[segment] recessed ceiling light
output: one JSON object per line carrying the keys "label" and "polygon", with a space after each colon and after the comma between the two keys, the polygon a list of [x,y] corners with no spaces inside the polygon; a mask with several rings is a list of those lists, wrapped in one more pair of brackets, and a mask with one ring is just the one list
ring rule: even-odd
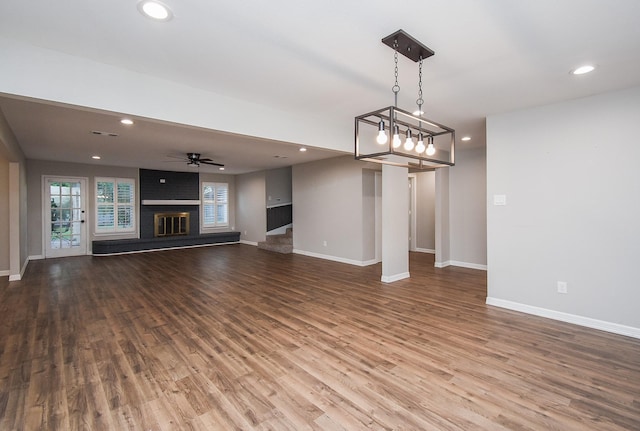
{"label": "recessed ceiling light", "polygon": [[223,167],[219,167],[220,172],[221,171],[224,171],[226,169]]}
{"label": "recessed ceiling light", "polygon": [[119,121],[124,125],[132,125],[134,123],[133,120],[126,118],[124,118]]}
{"label": "recessed ceiling light", "polygon": [[463,137],[460,139],[463,141],[470,141],[471,139],[471,137],[467,136]]}
{"label": "recessed ceiling light", "polygon": [[155,20],[160,21],[169,21],[173,17],[171,10],[167,6],[160,2],[153,0],[144,0],[138,3],[138,9],[143,15]]}
{"label": "recessed ceiling light", "polygon": [[302,147],[298,150],[301,152],[305,152],[308,150],[304,147]]}
{"label": "recessed ceiling light", "polygon": [[101,156],[95,155],[91,157],[93,158],[92,159],[96,160],[100,160],[101,158]]}
{"label": "recessed ceiling light", "polygon": [[592,72],[595,68],[595,66],[591,65],[583,65],[571,71],[572,75],[580,75]]}

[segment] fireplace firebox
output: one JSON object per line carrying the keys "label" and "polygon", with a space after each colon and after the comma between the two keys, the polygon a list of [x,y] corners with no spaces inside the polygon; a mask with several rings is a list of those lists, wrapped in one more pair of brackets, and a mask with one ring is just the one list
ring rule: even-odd
{"label": "fireplace firebox", "polygon": [[190,219],[190,212],[167,212],[163,213],[154,213],[154,237],[163,237],[183,235],[189,235]]}

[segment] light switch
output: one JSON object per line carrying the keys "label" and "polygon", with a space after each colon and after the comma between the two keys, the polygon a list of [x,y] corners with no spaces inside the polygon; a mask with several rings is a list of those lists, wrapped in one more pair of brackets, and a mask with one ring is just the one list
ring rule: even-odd
{"label": "light switch", "polygon": [[493,198],[493,204],[497,206],[502,206],[506,205],[506,195],[494,195]]}

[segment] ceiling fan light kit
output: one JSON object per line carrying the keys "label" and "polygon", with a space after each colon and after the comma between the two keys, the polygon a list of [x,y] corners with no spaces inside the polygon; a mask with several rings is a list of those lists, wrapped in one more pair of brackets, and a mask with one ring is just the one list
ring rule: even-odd
{"label": "ceiling fan light kit", "polygon": [[[423,60],[434,55],[433,51],[402,30],[398,31],[382,39],[383,43],[394,49],[395,75],[396,80],[392,90],[395,100],[394,105],[355,117],[355,159],[404,167],[414,170],[431,170],[435,168],[451,166],[455,165],[455,130],[432,120],[423,117],[422,80],[422,64]],[[419,90],[416,102],[418,109],[413,112],[397,108],[397,99],[400,88],[398,84],[398,53],[419,64]],[[387,134],[392,132],[391,140]]]}

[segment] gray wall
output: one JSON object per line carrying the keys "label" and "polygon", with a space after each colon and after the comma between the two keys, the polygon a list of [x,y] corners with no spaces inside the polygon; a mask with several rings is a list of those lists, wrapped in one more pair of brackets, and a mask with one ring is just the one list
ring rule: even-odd
{"label": "gray wall", "polygon": [[[105,236],[94,236],[95,224],[93,207],[95,199],[95,177],[108,177],[131,178],[136,179],[136,193],[138,193],[138,169],[87,164],[82,164],[34,160],[27,160],[28,173],[27,178],[28,196],[27,200],[29,237],[28,242],[28,256],[40,257],[44,255],[44,251],[42,247],[43,230],[42,185],[42,175],[66,177],[83,177],[88,178],[87,187],[87,197],[88,201],[87,212],[87,218],[89,237],[89,241],[97,239],[104,239]],[[137,232],[125,235],[110,235],[109,239],[137,237]],[[139,226],[139,216],[136,222],[136,231]],[[92,244],[89,242],[89,252]]]}
{"label": "gray wall", "polygon": [[409,248],[408,240],[409,234],[409,225],[408,221],[409,205],[408,171],[406,167],[382,165],[382,275],[381,279],[385,282],[392,282],[409,276],[409,264],[408,260]]}
{"label": "gray wall", "polygon": [[362,247],[362,260],[365,262],[371,262],[375,260],[376,256],[375,250],[376,244],[376,222],[375,218],[376,204],[376,193],[375,176],[377,171],[369,169],[363,169],[362,174],[362,194],[363,198],[362,205],[362,211],[363,217],[361,225],[363,242]]}
{"label": "gray wall", "polygon": [[[360,264],[373,255],[371,250],[363,251],[363,219],[374,218],[374,214],[363,214],[363,169],[370,168],[369,164],[354,160],[352,156],[346,156],[296,165],[292,167],[293,201],[294,249],[302,253],[330,258],[356,264]],[[370,219],[364,223],[374,223]]]}
{"label": "gray wall", "polygon": [[[28,241],[29,233],[27,219],[28,212],[27,199],[28,195],[27,190],[27,171],[25,162],[12,162],[10,165],[10,193],[14,193],[14,199],[18,201],[18,208],[10,208],[11,230],[14,226],[19,225],[19,238],[18,242],[20,248],[19,253],[15,253],[12,249],[10,255],[12,276],[19,274],[25,269],[28,261]],[[12,176],[17,169],[17,177],[12,180]],[[17,184],[11,184],[13,180]]]}
{"label": "gray wall", "polygon": [[3,224],[6,228],[6,235],[2,235],[2,241],[0,241],[0,271],[9,273],[9,280],[19,280],[28,258],[27,246],[28,230],[26,221],[27,215],[27,208],[26,203],[27,195],[25,157],[19,145],[2,112],[0,110],[0,158],[2,181],[5,185],[0,188],[0,207],[4,209],[4,214],[7,218]]}
{"label": "gray wall", "polygon": [[236,176],[236,230],[240,231],[241,235],[241,240],[256,243],[265,240],[266,232],[266,171],[260,171]]}
{"label": "gray wall", "polygon": [[457,146],[456,157],[456,165],[449,169],[450,189],[449,195],[450,215],[450,233],[451,263],[455,265],[486,268],[487,258],[486,242],[487,238],[486,209],[486,148],[464,148],[464,144]]}
{"label": "gray wall", "polygon": [[[489,117],[487,121],[488,274],[488,302],[521,310],[622,332],[635,327],[635,335],[640,337],[640,277],[637,267],[640,250],[640,186],[638,122],[640,118],[640,87],[572,101]],[[493,206],[493,195],[506,195],[506,206]],[[568,294],[557,293],[557,281],[568,282]]]}
{"label": "gray wall", "polygon": [[266,205],[269,206],[291,204],[292,202],[292,171],[291,167],[267,170],[265,173],[266,189]]}
{"label": "gray wall", "polygon": [[450,190],[450,168],[440,168],[435,171],[436,195],[436,214],[435,218],[436,222],[435,232],[436,240],[436,244],[435,267],[441,267],[451,265],[450,252],[450,206],[449,202]]}
{"label": "gray wall", "polygon": [[435,171],[416,173],[416,248],[420,251],[424,251],[435,252]]}
{"label": "gray wall", "polygon": [[4,273],[9,274],[9,231],[10,227],[9,222],[9,161],[5,158],[3,153],[0,151],[0,238],[2,238],[0,241],[0,273]]}

